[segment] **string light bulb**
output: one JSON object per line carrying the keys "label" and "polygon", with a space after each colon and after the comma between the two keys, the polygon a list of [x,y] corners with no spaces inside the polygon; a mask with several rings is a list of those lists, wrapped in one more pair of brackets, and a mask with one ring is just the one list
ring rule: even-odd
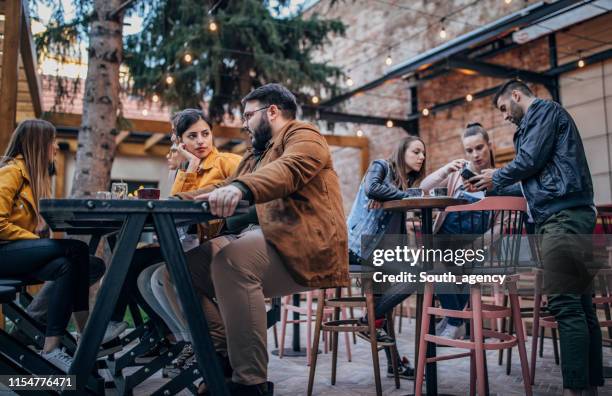
{"label": "string light bulb", "polygon": [[583,68],[586,64],[582,56],[582,51],[579,51],[578,54],[579,59],[577,65],[579,68]]}
{"label": "string light bulb", "polygon": [[444,25],[445,19],[445,18],[440,19],[441,29],[439,33],[440,38],[444,39],[447,37],[447,33],[445,29],[445,23]]}
{"label": "string light bulb", "polygon": [[428,116],[430,112],[429,113],[429,109],[425,108],[422,111],[422,115],[424,116]]}
{"label": "string light bulb", "polygon": [[352,78],[350,77],[348,77],[346,81],[346,85],[350,87],[354,85],[354,82]]}
{"label": "string light bulb", "polygon": [[319,99],[316,95],[314,96],[313,96],[311,100],[313,104],[317,104],[319,103]]}
{"label": "string light bulb", "polygon": [[218,26],[215,21],[211,21],[208,26],[208,27],[211,32],[216,32],[218,30]]}
{"label": "string light bulb", "polygon": [[507,4],[511,4],[512,0],[505,0],[506,5]]}
{"label": "string light bulb", "polygon": [[149,115],[148,114],[148,110],[147,109],[143,109],[142,111],[142,115],[145,116]]}
{"label": "string light bulb", "polygon": [[386,125],[387,128],[392,128],[394,125],[393,121],[391,120],[387,120]]}
{"label": "string light bulb", "polygon": [[440,38],[445,39],[447,37],[447,33],[444,26],[442,26],[440,31],[439,34]]}
{"label": "string light bulb", "polygon": [[186,53],[183,58],[183,60],[187,63],[191,63],[191,62],[193,59],[192,55],[190,53]]}
{"label": "string light bulb", "polygon": [[168,85],[172,85],[174,81],[174,78],[172,76],[168,75],[165,79],[165,81]]}
{"label": "string light bulb", "polygon": [[152,101],[155,103],[159,102],[159,96],[156,94],[155,93],[152,97]]}
{"label": "string light bulb", "polygon": [[473,95],[469,94],[466,95],[466,100],[467,102],[471,102],[473,99]]}
{"label": "string light bulb", "polygon": [[255,70],[254,69],[250,69],[249,74],[249,75],[251,78],[255,78],[256,76],[257,75]]}
{"label": "string light bulb", "polygon": [[362,129],[358,129],[356,133],[356,134],[358,137],[362,137],[364,133]]}
{"label": "string light bulb", "polygon": [[392,65],[393,61],[393,60],[390,54],[389,54],[385,60],[385,64],[388,66]]}

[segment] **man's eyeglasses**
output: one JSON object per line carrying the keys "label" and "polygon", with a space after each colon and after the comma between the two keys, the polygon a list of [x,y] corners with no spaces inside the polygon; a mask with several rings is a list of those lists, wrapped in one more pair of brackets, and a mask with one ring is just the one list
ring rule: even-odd
{"label": "man's eyeglasses", "polygon": [[270,107],[272,105],[268,105],[268,106],[263,107],[255,110],[243,113],[242,117],[241,118],[243,123],[246,122],[247,122],[252,118],[255,113],[266,109]]}

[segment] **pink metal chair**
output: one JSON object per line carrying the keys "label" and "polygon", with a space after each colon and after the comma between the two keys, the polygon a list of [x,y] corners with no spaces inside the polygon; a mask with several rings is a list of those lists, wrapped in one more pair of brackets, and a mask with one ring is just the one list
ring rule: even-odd
{"label": "pink metal chair", "polygon": [[[518,346],[525,394],[532,395],[532,391],[521,315],[517,289],[518,274],[507,275],[504,283],[510,302],[510,308],[491,304],[484,304],[482,300],[482,284],[470,285],[470,306],[461,311],[432,307],[434,288],[433,284],[426,284],[425,288],[416,377],[416,395],[422,395],[422,387],[427,363],[458,358],[470,357],[470,394],[474,395],[477,388],[479,395],[485,395],[487,391],[486,366],[485,362],[487,350],[499,350]],[[525,220],[526,202],[523,198],[507,197],[488,197],[474,204],[453,206],[446,208],[446,212],[491,212],[486,233],[490,233],[488,267],[483,262],[482,271],[488,273],[501,273],[508,274],[514,272],[518,258],[518,250]],[[471,332],[470,340],[454,340],[428,333],[429,323],[433,316],[447,316],[469,320]],[[469,350],[467,352],[440,356],[426,359],[426,346],[427,342]],[[500,318],[512,318],[516,331],[516,335],[484,328],[483,323],[484,319],[496,320]],[[487,238],[483,236],[479,241],[484,245]],[[509,243],[504,248],[500,247],[503,242]],[[485,344],[485,336],[496,341],[487,340]],[[496,245],[499,240],[500,246]]]}

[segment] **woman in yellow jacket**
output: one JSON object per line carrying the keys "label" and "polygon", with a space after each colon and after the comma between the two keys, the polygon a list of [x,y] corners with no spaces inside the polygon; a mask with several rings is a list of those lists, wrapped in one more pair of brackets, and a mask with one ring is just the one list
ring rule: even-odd
{"label": "woman in yellow jacket", "polygon": [[49,198],[51,191],[51,179],[54,168],[54,158],[57,148],[55,140],[56,130],[51,123],[41,120],[27,120],[20,123],[13,133],[4,157],[0,158],[0,256],[2,260],[0,267],[0,277],[25,280],[55,280],[47,319],[46,336],[42,356],[56,366],[67,371],[73,359],[59,348],[60,340],[73,312],[78,332],[83,329],[88,317],[88,290],[89,256],[88,247],[84,242],[76,240],[39,238],[38,232],[45,226],[38,212],[40,198]]}
{"label": "woman in yellow jacket", "polygon": [[[233,174],[242,157],[236,154],[219,152],[213,143],[212,124],[200,109],[185,109],[175,114],[172,120],[174,149],[167,156],[169,168],[178,170],[171,192],[174,195],[181,192],[185,192],[220,183]],[[150,260],[142,260],[144,265],[139,267],[138,286],[141,293],[147,303],[167,325],[178,341],[190,341],[190,336],[185,324],[175,313],[180,311],[179,304],[171,282],[163,264],[149,266]],[[204,230],[200,229],[200,238],[205,239],[216,234],[220,228],[221,224],[217,223],[211,225]],[[138,251],[135,256],[150,257],[151,253],[158,254],[158,262],[162,261],[161,254],[150,250],[159,248],[145,248]],[[190,344],[177,359],[179,363],[184,362],[192,353]]]}

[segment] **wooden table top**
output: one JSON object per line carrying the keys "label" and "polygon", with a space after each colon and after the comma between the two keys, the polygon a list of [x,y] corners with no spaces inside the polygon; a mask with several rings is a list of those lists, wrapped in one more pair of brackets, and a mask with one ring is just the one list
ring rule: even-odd
{"label": "wooden table top", "polygon": [[410,198],[399,200],[388,201],[383,203],[383,209],[394,211],[404,211],[416,209],[442,209],[451,206],[465,204],[469,202],[466,200],[448,197],[418,197],[416,198]]}

